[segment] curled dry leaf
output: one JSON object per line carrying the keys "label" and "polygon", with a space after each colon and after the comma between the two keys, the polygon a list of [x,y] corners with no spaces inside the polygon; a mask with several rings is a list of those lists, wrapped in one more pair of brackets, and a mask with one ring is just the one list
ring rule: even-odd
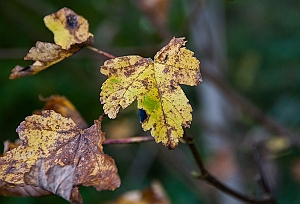
{"label": "curled dry leaf", "polygon": [[52,193],[60,196],[73,203],[82,203],[81,197],[78,190],[78,186],[94,186],[98,191],[105,190],[113,190],[120,186],[120,180],[114,160],[109,156],[103,153],[102,143],[105,139],[105,134],[101,130],[101,119],[95,121],[95,124],[89,128],[82,130],[70,118],[66,118],[51,110],[42,111],[42,115],[33,115],[26,118],[17,129],[22,145],[8,151],[4,157],[0,157],[0,194],[4,195],[25,196],[41,196],[48,195]]}
{"label": "curled dry leaf", "polygon": [[109,77],[102,86],[102,90],[100,94],[100,100],[103,105],[104,111],[111,118],[115,118],[119,111],[120,107],[125,108],[131,104],[134,100],[138,100],[138,109],[145,111],[146,116],[141,120],[142,126],[145,131],[151,129],[151,134],[157,143],[161,142],[170,149],[174,149],[178,144],[179,138],[183,137],[183,127],[189,127],[192,120],[192,108],[189,102],[179,84],[184,84],[192,86],[198,85],[202,80],[200,72],[200,63],[193,55],[194,53],[184,47],[185,43],[184,38],[173,38],[167,45],[157,52],[153,60],[149,58],[143,58],[140,56],[125,56],[107,60],[100,69],[101,73]]}
{"label": "curled dry leaf", "polygon": [[12,79],[33,75],[55,64],[72,55],[82,49],[83,47],[88,46],[93,44],[93,35],[89,31],[89,25],[86,19],[67,8],[63,8],[55,13],[49,15],[44,18],[45,25],[54,33],[54,39],[56,44],[52,43],[44,42],[37,41],[36,45],[30,49],[28,53],[24,58],[24,60],[31,60],[35,61],[31,66],[23,67],[18,65],[13,69],[11,74],[9,78]]}
{"label": "curled dry leaf", "polygon": [[[43,109],[44,110],[53,110],[58,113],[67,118],[71,118],[75,123],[77,126],[83,129],[88,127],[87,123],[85,121],[74,105],[64,96],[54,95],[53,95],[48,98],[46,98],[40,97],[40,100],[46,103]],[[42,111],[36,111],[33,113],[38,114],[40,114],[41,116]]]}

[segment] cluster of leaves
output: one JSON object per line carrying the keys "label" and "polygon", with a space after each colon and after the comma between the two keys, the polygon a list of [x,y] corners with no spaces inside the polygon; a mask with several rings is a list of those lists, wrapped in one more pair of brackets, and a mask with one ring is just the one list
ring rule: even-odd
{"label": "cluster of leaves", "polygon": [[[5,153],[0,159],[1,174],[0,179],[0,194],[7,196],[40,196],[54,194],[58,195],[73,203],[83,203],[78,190],[79,186],[92,186],[99,190],[114,190],[120,186],[120,180],[114,160],[103,152],[102,144],[105,139],[105,135],[101,130],[102,116],[89,128],[76,109],[65,97],[53,96],[47,99],[43,99],[46,103],[44,110],[27,117],[17,129],[20,139],[18,144],[8,144]],[[101,73],[109,77],[101,88],[100,98],[105,114],[115,119],[120,107],[125,108],[135,100],[138,100],[138,109],[142,113],[141,122],[144,130],[151,130],[151,134],[157,143],[161,142],[170,149],[174,149],[177,145],[184,132],[183,128],[190,126],[192,119],[192,108],[179,84],[184,84],[192,86],[196,86],[202,81],[200,71],[199,61],[193,56],[193,52],[183,47],[185,43],[184,38],[174,38],[154,56],[154,60],[137,56],[125,56],[107,60],[101,68]],[[16,66],[12,71],[10,79],[33,75],[70,56],[85,47],[93,44],[93,36],[89,31],[89,26],[86,19],[67,8],[62,9],[44,18],[45,25],[54,33],[54,43],[42,42],[37,42],[35,47],[31,48],[24,59],[36,61],[31,65],[26,67]]]}

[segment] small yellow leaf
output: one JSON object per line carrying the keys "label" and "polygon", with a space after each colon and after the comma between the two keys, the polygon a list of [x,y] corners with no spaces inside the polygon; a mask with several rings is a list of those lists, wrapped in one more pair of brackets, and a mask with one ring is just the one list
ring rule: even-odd
{"label": "small yellow leaf", "polygon": [[88,32],[88,22],[82,17],[78,15],[71,10],[67,8],[63,8],[56,13],[46,16],[44,20],[47,27],[54,33],[54,37],[56,44],[52,43],[44,42],[37,41],[36,45],[30,49],[28,53],[24,58],[24,60],[31,60],[35,61],[32,65],[24,67],[17,65],[12,71],[9,77],[10,79],[14,79],[26,76],[34,75],[43,70],[55,64],[72,55],[82,49],[83,47],[92,45],[94,41],[92,34]]}
{"label": "small yellow leaf", "polygon": [[89,31],[89,25],[87,20],[83,17],[75,13],[75,12],[68,8],[64,7],[55,13],[49,15],[45,17],[44,18],[44,22],[47,28],[52,31],[54,35],[54,39],[55,43],[59,45],[64,49],[69,49],[71,45],[76,44],[80,44],[86,41],[92,35]]}
{"label": "small yellow leaf", "polygon": [[202,80],[200,72],[200,62],[193,56],[193,52],[183,47],[185,43],[184,38],[174,38],[154,56],[154,60],[147,58],[143,58],[139,56],[126,56],[108,60],[104,64],[101,68],[101,73],[109,77],[102,86],[100,96],[101,103],[103,104],[104,112],[111,118],[115,118],[118,112],[120,107],[125,108],[135,100],[138,100],[138,108],[146,112],[147,117],[141,121],[144,131],[151,129],[151,134],[157,143],[160,142],[172,149],[178,145],[179,138],[183,137],[183,127],[189,127],[192,120],[192,108],[189,102],[179,84],[184,84],[192,86],[198,85]]}

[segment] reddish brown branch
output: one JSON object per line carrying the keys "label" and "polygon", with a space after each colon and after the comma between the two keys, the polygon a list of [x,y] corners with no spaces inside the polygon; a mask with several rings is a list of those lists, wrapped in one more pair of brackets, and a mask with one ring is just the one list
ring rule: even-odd
{"label": "reddish brown branch", "polygon": [[230,188],[222,183],[209,173],[206,169],[203,163],[199,153],[196,147],[192,136],[185,133],[184,132],[183,140],[184,139],[186,144],[188,145],[191,152],[198,166],[201,173],[201,174],[196,177],[201,180],[202,180],[220,190],[232,196],[248,203],[265,204],[276,204],[276,202],[269,194],[267,199],[257,199],[246,196]]}
{"label": "reddish brown branch", "polygon": [[105,56],[112,59],[117,57],[115,57],[115,56],[108,53],[100,50],[94,47],[90,46],[87,47],[87,48],[97,53]]}
{"label": "reddish brown branch", "polygon": [[103,142],[103,144],[124,144],[137,143],[149,141],[154,141],[153,137],[151,136],[138,136],[134,137],[118,139],[108,139]]}

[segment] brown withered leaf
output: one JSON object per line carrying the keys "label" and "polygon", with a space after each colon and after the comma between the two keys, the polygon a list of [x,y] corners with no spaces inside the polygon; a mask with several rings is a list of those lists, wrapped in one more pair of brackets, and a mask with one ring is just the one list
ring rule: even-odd
{"label": "brown withered leaf", "polygon": [[[54,95],[51,96],[47,98],[39,97],[40,101],[46,102],[45,103],[43,110],[53,110],[58,113],[67,118],[71,118],[76,124],[79,127],[83,129],[88,127],[87,123],[85,121],[74,105],[64,96]],[[40,114],[41,116],[42,111],[36,111],[33,113],[38,114]]]}
{"label": "brown withered leaf", "polygon": [[89,25],[86,19],[79,15],[70,9],[66,8],[62,8],[57,12],[49,15],[44,18],[45,25],[54,33],[55,44],[53,43],[43,42],[37,41],[35,47],[32,47],[24,58],[24,60],[31,60],[35,61],[32,65],[24,67],[18,65],[13,69],[9,77],[10,79],[14,79],[27,76],[33,75],[55,64],[72,55],[80,50],[86,46],[92,45],[94,41],[93,35],[89,31]]}
{"label": "brown withered leaf", "polygon": [[0,157],[0,195],[28,196],[43,196],[52,193],[60,196],[73,203],[82,203],[78,188],[80,186],[94,186],[98,191],[105,190],[113,190],[120,186],[120,180],[114,160],[109,156],[103,153],[102,143],[105,139],[105,134],[101,130],[101,119],[95,120],[95,124],[88,128],[83,130],[78,127],[72,119],[64,117],[52,110],[44,110],[41,115],[35,115],[29,116],[21,123],[17,129],[22,145],[8,151],[4,157]]}

